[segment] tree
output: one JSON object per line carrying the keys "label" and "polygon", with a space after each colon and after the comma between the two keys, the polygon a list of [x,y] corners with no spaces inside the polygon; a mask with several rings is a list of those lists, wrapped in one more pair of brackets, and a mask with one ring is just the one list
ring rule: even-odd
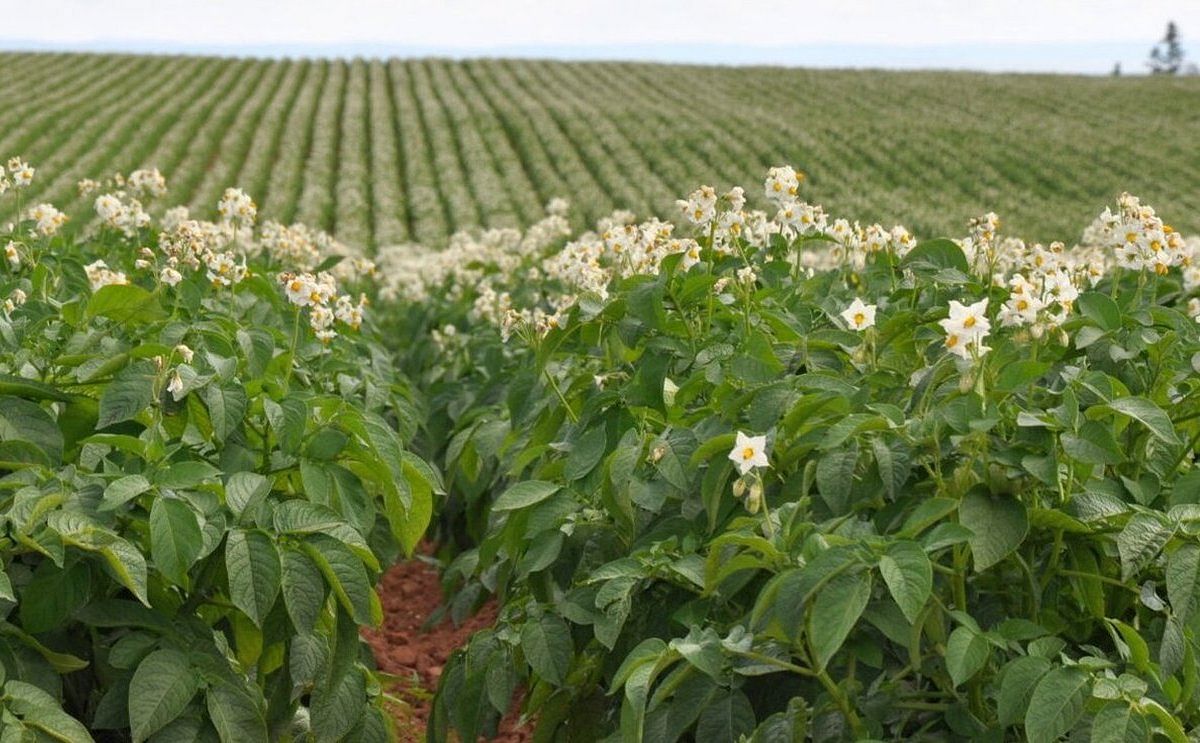
{"label": "tree", "polygon": [[1115,63],[1110,76],[1116,77],[1120,77],[1122,73],[1121,64],[1119,61]]}
{"label": "tree", "polygon": [[1148,62],[1152,74],[1159,75],[1177,75],[1183,66],[1184,54],[1179,38],[1178,26],[1172,21],[1168,23],[1164,38],[1152,48]]}

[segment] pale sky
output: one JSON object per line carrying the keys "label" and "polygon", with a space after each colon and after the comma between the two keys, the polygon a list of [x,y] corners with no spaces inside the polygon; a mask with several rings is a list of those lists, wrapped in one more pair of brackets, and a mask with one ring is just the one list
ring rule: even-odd
{"label": "pale sky", "polygon": [[[1200,40],[1200,0],[1044,0],[1037,2],[1006,0],[924,0],[920,2],[884,2],[880,0],[691,0],[685,3],[656,0],[349,0],[188,0],[0,0],[0,48],[85,48],[142,51],[197,51],[226,49],[235,54],[317,54],[416,50],[468,55],[487,51],[554,49],[553,56],[569,56],[572,47],[589,57],[604,49],[637,48],[643,56],[695,56],[697,47],[737,48],[752,61],[771,61],[777,57],[818,57],[839,46],[894,48],[897,61],[926,58],[912,50],[941,47],[952,60],[961,55],[966,62],[987,53],[971,47],[1002,47],[1015,65],[1030,54],[1051,60],[1075,54],[1136,55],[1125,63],[1137,67],[1170,18],[1179,23],[1187,49],[1200,49],[1189,34]],[[1107,69],[1113,59],[1097,62]]]}

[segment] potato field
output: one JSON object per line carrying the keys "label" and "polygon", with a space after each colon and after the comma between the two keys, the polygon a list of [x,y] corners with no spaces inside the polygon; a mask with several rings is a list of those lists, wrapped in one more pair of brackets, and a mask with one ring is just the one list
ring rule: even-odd
{"label": "potato field", "polygon": [[279,61],[5,53],[0,56],[0,639],[0,743],[361,743],[470,741],[772,743],[779,741],[1195,741],[1200,724],[1200,339],[1200,87],[1195,79],[1119,79],[493,61]]}

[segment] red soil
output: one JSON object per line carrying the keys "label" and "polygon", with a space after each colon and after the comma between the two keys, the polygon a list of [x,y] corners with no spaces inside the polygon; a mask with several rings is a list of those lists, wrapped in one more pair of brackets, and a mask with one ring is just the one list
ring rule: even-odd
{"label": "red soil", "polygon": [[[491,625],[496,616],[496,606],[490,603],[458,627],[447,619],[432,627],[423,627],[443,600],[437,569],[428,563],[414,559],[399,563],[383,576],[379,586],[385,617],[382,627],[364,631],[364,637],[372,647],[380,670],[403,679],[390,692],[406,701],[407,707],[395,709],[400,743],[417,743],[424,740],[431,701],[444,665],[452,652],[465,644],[473,633]],[[515,708],[503,719],[497,740],[506,743],[524,743],[532,739],[532,730],[520,724]]]}

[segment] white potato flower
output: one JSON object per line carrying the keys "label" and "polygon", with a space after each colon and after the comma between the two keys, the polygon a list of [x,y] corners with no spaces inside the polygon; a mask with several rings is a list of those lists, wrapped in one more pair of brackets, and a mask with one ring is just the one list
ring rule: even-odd
{"label": "white potato flower", "polygon": [[181,397],[181,393],[184,388],[184,383],[179,371],[176,369],[173,370],[169,381],[166,390],[171,393],[174,399],[178,401]]}
{"label": "white potato flower", "polygon": [[182,281],[183,276],[179,271],[172,267],[168,266],[163,268],[160,274],[160,281],[165,284],[173,287]]}
{"label": "white potato flower", "polygon": [[853,301],[841,314],[842,319],[854,330],[862,331],[875,325],[876,305],[864,303],[861,298],[856,297]]}
{"label": "white potato flower", "polygon": [[728,456],[738,470],[740,474],[744,476],[756,468],[765,468],[770,467],[766,452],[766,435],[748,436],[739,430],[736,435],[734,446]]}

